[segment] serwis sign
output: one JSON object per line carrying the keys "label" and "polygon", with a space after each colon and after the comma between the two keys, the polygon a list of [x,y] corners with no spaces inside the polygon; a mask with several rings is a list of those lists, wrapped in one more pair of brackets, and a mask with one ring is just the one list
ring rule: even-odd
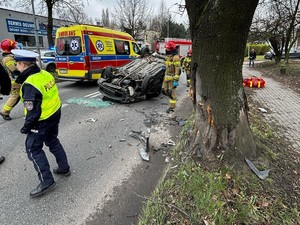
{"label": "serwis sign", "polygon": [[[8,32],[13,33],[30,34],[34,34],[35,28],[34,23],[32,22],[17,20],[10,19],[6,18],[6,20],[7,28]],[[39,23],[39,27],[38,34],[41,35],[47,35],[46,25]],[[56,31],[58,27],[53,26],[53,36],[55,36]]]}

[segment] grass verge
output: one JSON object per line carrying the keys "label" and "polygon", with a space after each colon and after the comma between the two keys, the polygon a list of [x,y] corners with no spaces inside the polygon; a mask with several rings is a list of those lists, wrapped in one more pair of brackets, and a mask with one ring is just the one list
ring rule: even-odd
{"label": "grass verge", "polygon": [[[260,180],[252,173],[241,173],[234,171],[230,168],[224,166],[218,170],[210,170],[203,168],[192,159],[185,151],[187,137],[192,127],[193,119],[191,119],[181,131],[179,144],[174,148],[173,155],[174,161],[168,168],[165,176],[150,198],[148,198],[144,207],[142,216],[140,216],[139,225],[191,224],[219,225],[244,224],[270,224],[274,225],[291,224],[300,224],[300,216],[296,205],[291,204],[285,198],[289,193],[284,192],[277,183],[277,178],[270,176],[264,180]],[[270,125],[266,124],[256,112],[249,112],[249,119],[251,124],[251,128],[264,158],[261,169],[265,166],[265,162],[272,163],[282,156],[280,151],[275,151],[271,143],[277,146],[282,144],[272,129]]]}

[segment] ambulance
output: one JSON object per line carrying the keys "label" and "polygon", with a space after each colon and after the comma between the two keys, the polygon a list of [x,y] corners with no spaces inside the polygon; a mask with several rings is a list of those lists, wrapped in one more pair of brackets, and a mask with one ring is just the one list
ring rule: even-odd
{"label": "ambulance", "polygon": [[116,67],[122,66],[139,57],[140,53],[140,49],[131,35],[118,31],[91,25],[74,25],[72,26],[61,27],[57,29],[55,43],[56,58],[55,56],[56,70],[58,75],[58,79],[64,80],[85,81],[95,81],[100,78],[102,70],[107,66]]}

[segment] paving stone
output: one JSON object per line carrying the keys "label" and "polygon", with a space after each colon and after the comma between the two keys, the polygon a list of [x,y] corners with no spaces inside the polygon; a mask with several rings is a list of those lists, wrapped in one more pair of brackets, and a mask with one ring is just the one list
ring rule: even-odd
{"label": "paving stone", "polygon": [[[253,100],[261,107],[267,109],[268,112],[264,114],[264,118],[268,121],[275,122],[283,128],[278,132],[279,136],[283,136],[287,140],[291,142],[291,146],[298,152],[300,153],[300,113],[300,96],[295,92],[291,89],[284,86],[284,84],[278,82],[270,78],[262,77],[266,82],[266,87],[261,89],[254,89]],[[243,77],[245,78],[251,76],[263,77],[259,71],[255,71],[255,68],[249,68],[244,63],[243,70]]]}

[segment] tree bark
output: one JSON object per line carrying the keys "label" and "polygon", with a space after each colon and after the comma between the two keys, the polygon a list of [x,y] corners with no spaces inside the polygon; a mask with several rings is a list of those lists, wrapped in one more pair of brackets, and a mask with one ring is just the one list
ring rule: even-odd
{"label": "tree bark", "polygon": [[194,133],[192,137],[191,150],[203,159],[212,160],[216,159],[222,155],[225,160],[232,165],[241,162],[239,159],[256,157],[257,153],[255,142],[249,126],[247,112],[248,108],[247,101],[242,84],[243,79],[242,74],[242,68],[247,38],[254,12],[259,0],[243,0],[239,1],[231,0],[186,0],[186,6],[189,18],[193,48],[192,64],[194,81],[192,82],[194,93],[194,101],[196,112],[195,118]]}
{"label": "tree bark", "polygon": [[48,16],[47,21],[48,19],[47,30],[47,35],[48,43],[49,47],[53,47],[54,45],[54,40],[52,35],[53,29],[53,8],[54,2],[53,4],[52,0],[46,0],[46,3],[48,12]]}

